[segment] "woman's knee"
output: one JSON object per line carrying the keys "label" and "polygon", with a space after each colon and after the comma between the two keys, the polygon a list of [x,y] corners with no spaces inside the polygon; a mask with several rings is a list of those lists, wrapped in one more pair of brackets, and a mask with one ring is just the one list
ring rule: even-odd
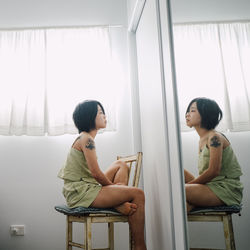
{"label": "woman's knee", "polygon": [[206,188],[206,186],[201,184],[185,184],[186,200],[191,203],[199,201],[204,199],[204,195],[206,195],[206,192],[204,192],[204,188]]}
{"label": "woman's knee", "polygon": [[189,199],[193,192],[193,188],[192,184],[185,184],[185,188],[186,200],[190,200]]}
{"label": "woman's knee", "polygon": [[143,190],[139,188],[134,188],[133,191],[135,195],[135,198],[139,200],[143,203],[145,202],[145,194]]}
{"label": "woman's knee", "polygon": [[189,190],[190,184],[185,184],[185,191],[187,192]]}
{"label": "woman's knee", "polygon": [[190,172],[185,169],[184,170],[185,183],[187,183],[193,180],[194,179],[196,178],[190,173]]}
{"label": "woman's knee", "polygon": [[119,168],[123,168],[128,171],[129,171],[129,167],[124,161],[118,160],[116,161],[115,162],[115,166],[116,164]]}

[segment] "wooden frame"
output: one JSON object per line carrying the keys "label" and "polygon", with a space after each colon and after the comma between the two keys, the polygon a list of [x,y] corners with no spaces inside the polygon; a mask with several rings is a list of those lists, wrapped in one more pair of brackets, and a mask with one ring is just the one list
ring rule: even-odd
{"label": "wooden frame", "polygon": [[[114,250],[114,223],[119,222],[128,223],[128,216],[122,215],[116,215],[100,213],[101,214],[87,214],[79,216],[67,215],[66,222],[67,227],[66,230],[66,250],[72,250],[72,246],[87,250]],[[91,227],[92,223],[108,223],[108,247],[104,248],[92,249],[92,231]],[[140,152],[135,155],[123,157],[119,156],[118,155],[117,159],[125,162],[129,165],[129,175],[131,178],[131,170],[133,166],[135,168],[132,182],[132,186],[138,187],[141,169],[142,157],[142,153]],[[73,222],[84,223],[85,225],[84,244],[75,243],[72,236],[73,232]],[[132,243],[131,232],[128,233],[130,238],[129,240],[130,250],[134,249],[133,248]]]}

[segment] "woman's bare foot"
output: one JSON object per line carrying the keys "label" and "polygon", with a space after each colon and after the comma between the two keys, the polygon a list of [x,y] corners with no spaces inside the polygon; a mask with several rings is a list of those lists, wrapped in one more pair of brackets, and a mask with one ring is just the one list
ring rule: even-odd
{"label": "woman's bare foot", "polygon": [[133,203],[129,202],[126,202],[114,208],[117,210],[117,211],[125,215],[131,215],[136,211],[137,207],[137,205]]}

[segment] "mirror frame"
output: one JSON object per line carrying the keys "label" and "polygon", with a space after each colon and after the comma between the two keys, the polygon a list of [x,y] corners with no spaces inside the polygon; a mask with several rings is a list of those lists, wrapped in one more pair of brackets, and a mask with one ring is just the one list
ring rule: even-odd
{"label": "mirror frame", "polygon": [[131,19],[129,24],[128,31],[131,32],[135,33],[137,29],[140,19],[141,15],[142,15],[143,11],[146,1],[147,0],[136,0],[136,2],[133,10]]}

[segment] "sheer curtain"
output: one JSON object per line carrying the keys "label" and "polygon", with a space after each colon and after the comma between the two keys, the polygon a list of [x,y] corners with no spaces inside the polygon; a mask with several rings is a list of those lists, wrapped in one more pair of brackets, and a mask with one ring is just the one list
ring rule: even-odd
{"label": "sheer curtain", "polygon": [[11,31],[0,31],[0,134],[5,135],[58,135],[77,132],[73,124],[72,117],[72,113],[74,108],[77,103],[86,99],[96,99],[103,103],[108,116],[108,123],[107,130],[115,130],[115,101],[116,91],[117,71],[113,62],[109,36],[109,29],[104,27],[90,28],[52,29],[23,30]]}
{"label": "sheer curtain", "polygon": [[222,23],[218,24],[212,24],[174,25],[174,40],[177,80],[180,110],[180,116],[182,131],[189,130],[185,124],[185,112],[188,104],[194,97],[203,96],[216,100],[223,110],[224,117],[218,128],[219,130],[242,131],[250,130],[250,57],[250,23]]}

